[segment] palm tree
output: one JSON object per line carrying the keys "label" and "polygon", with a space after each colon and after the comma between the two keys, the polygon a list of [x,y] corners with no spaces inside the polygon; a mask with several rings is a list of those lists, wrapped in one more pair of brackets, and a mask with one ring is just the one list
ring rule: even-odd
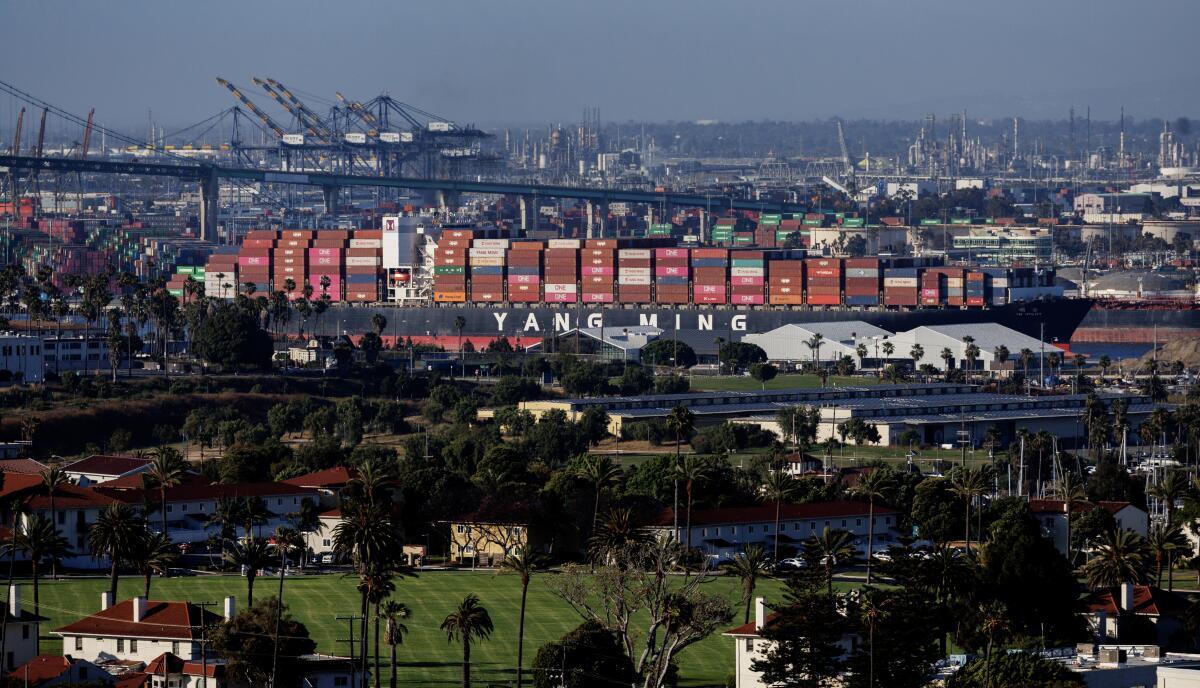
{"label": "palm tree", "polygon": [[982,468],[977,469],[964,468],[956,472],[951,481],[951,488],[954,493],[964,499],[965,507],[965,527],[964,534],[966,551],[970,552],[970,524],[971,504],[977,498],[988,492],[989,482]]}
{"label": "palm tree", "polygon": [[993,353],[995,363],[1001,368],[1005,367],[1010,357],[1010,352],[1006,345],[1001,344],[995,347]]}
{"label": "palm tree", "polygon": [[1066,551],[1068,562],[1073,562],[1071,544],[1071,517],[1074,505],[1086,500],[1087,495],[1083,485],[1072,472],[1064,472],[1057,483],[1053,488],[1052,492],[1056,498],[1063,501],[1066,518]]}
{"label": "palm tree", "polygon": [[980,606],[981,621],[980,626],[987,636],[987,642],[985,658],[986,685],[991,686],[991,662],[992,648],[996,636],[1007,632],[1009,628],[1007,617],[1007,612],[1003,604],[999,602],[992,602]]}
{"label": "palm tree", "polygon": [[245,504],[240,499],[228,497],[221,497],[216,500],[213,510],[207,517],[205,528],[215,527],[219,529],[218,536],[221,543],[221,557],[223,562],[225,553],[225,542],[236,537],[236,526],[243,524],[242,510]]}
{"label": "palm tree", "polygon": [[127,560],[145,534],[144,524],[130,507],[120,502],[114,502],[102,511],[88,530],[89,547],[93,557],[109,557],[111,561],[110,582],[110,592],[112,599],[116,600],[118,580],[118,569],[120,564]]}
{"label": "palm tree", "polygon": [[1028,348],[1022,348],[1018,354],[1018,358],[1022,366],[1024,379],[1028,380],[1029,372],[1029,366],[1034,356],[1033,351]]}
{"label": "palm tree", "polygon": [[601,497],[604,488],[616,483],[622,474],[621,469],[617,467],[609,456],[591,455],[585,455],[575,471],[575,477],[591,484],[594,489],[594,505],[592,527],[594,531],[597,522]]}
{"label": "palm tree", "polygon": [[976,362],[981,352],[979,348],[974,342],[974,338],[970,336],[964,336],[963,341],[965,345],[964,352],[964,357],[967,363],[967,371],[968,375],[974,372],[976,367]]}
{"label": "palm tree", "polygon": [[910,349],[909,355],[913,362],[914,371],[915,370],[919,369],[919,365],[925,354],[924,348],[920,344],[914,343]]}
{"label": "palm tree", "polygon": [[863,369],[865,359],[868,353],[868,348],[865,343],[859,342],[854,349],[859,359],[859,367]]}
{"label": "palm tree", "polygon": [[402,621],[411,617],[411,611],[406,604],[392,600],[388,600],[381,605],[378,614],[385,624],[384,641],[390,648],[390,663],[391,669],[390,688],[397,688],[397,646],[403,642],[404,634],[408,633],[408,628]]}
{"label": "palm tree", "polygon": [[225,560],[237,567],[244,567],[247,581],[247,606],[253,606],[253,586],[259,570],[269,566],[274,562],[272,547],[265,539],[254,536],[250,536],[239,542],[233,542],[225,553]]}
{"label": "palm tree", "polygon": [[[344,505],[342,511],[342,520],[333,528],[333,550],[339,555],[352,560],[355,570],[361,581],[380,572],[392,570],[403,545],[398,526],[388,512],[356,501],[351,501]],[[362,642],[362,673],[365,681],[366,667],[366,652],[367,614],[369,607],[369,586],[360,585],[361,632]]]}
{"label": "palm tree", "polygon": [[54,523],[38,513],[28,518],[23,528],[18,529],[14,534],[12,542],[5,545],[5,549],[12,549],[26,553],[30,560],[34,599],[34,615],[40,614],[39,582],[40,578],[40,565],[47,559],[55,560],[70,553],[69,543],[59,533]]}
{"label": "palm tree", "polygon": [[[43,485],[46,489],[50,506],[50,520],[57,532],[58,521],[55,496],[57,491],[66,485],[73,484],[70,478],[63,468],[56,464],[43,471],[41,475]],[[57,578],[57,570],[58,558],[51,559],[52,578]]]}
{"label": "palm tree", "polygon": [[463,665],[462,684],[463,688],[470,688],[470,648],[473,641],[488,640],[494,629],[488,610],[479,604],[479,598],[473,593],[467,595],[457,608],[446,617],[441,625],[441,629],[446,631],[448,642],[460,641],[463,645]]}
{"label": "palm tree", "polygon": [[589,553],[593,559],[602,558],[605,553],[628,545],[648,542],[650,538],[649,532],[643,527],[637,524],[631,509],[627,508],[617,508],[609,511],[604,519],[599,524],[588,543]]}
{"label": "palm tree", "polygon": [[763,498],[774,502],[773,558],[778,562],[779,552],[779,529],[781,505],[795,496],[798,486],[791,474],[779,469],[768,472],[763,487]]}
{"label": "palm tree", "polygon": [[770,565],[766,559],[764,549],[759,545],[753,544],[747,546],[743,552],[737,554],[725,567],[730,574],[738,577],[742,587],[742,594],[745,605],[744,623],[749,623],[754,592],[758,579],[770,573]]}
{"label": "palm tree", "polygon": [[823,344],[823,335],[820,333],[815,333],[811,338],[805,341],[806,346],[812,351],[813,357],[813,364],[815,370],[818,366],[819,367],[820,355],[820,349]]}
{"label": "palm tree", "polygon": [[1146,540],[1132,530],[1115,528],[1104,534],[1103,539],[1093,547],[1093,555],[1081,570],[1087,580],[1089,587],[1095,590],[1115,587],[1127,582],[1142,583],[1148,579],[1151,554]]}
{"label": "palm tree", "polygon": [[[683,437],[690,435],[694,426],[694,415],[686,406],[679,404],[672,409],[668,414],[665,421],[668,430],[674,434],[676,439],[676,457],[675,466],[677,471],[680,461],[680,450]],[[678,473],[674,477],[673,528],[675,537],[678,537],[679,486]]]}
{"label": "palm tree", "polygon": [[[880,348],[886,360],[890,360],[895,350],[895,347],[893,343],[889,341],[884,341]],[[882,365],[877,365],[881,372],[881,378],[882,376]]]}
{"label": "palm tree", "polygon": [[1156,585],[1161,586],[1163,568],[1165,563],[1168,570],[1168,585],[1169,589],[1173,588],[1173,557],[1176,550],[1187,547],[1189,543],[1178,524],[1166,525],[1160,522],[1153,525],[1147,537],[1147,542],[1155,558],[1155,577]]}
{"label": "palm tree", "polygon": [[521,587],[521,600],[520,604],[517,653],[517,688],[521,688],[523,684],[523,653],[524,631],[527,593],[532,574],[536,571],[546,567],[548,560],[542,552],[525,544],[515,552],[506,556],[501,564],[502,570],[517,574],[519,578]]}
{"label": "palm tree", "polygon": [[242,517],[247,538],[251,535],[255,525],[261,525],[267,522],[273,514],[270,512],[262,498],[257,496],[252,496],[242,501],[238,514]]}
{"label": "palm tree", "polygon": [[1167,473],[1163,480],[1147,489],[1147,494],[1159,501],[1164,511],[1165,520],[1167,524],[1172,524],[1175,503],[1189,493],[1189,485],[1185,472],[1178,470]]}
{"label": "palm tree", "polygon": [[876,499],[887,499],[894,487],[890,470],[880,468],[876,468],[867,473],[860,473],[858,483],[851,488],[852,493],[869,501],[868,533],[866,575],[866,584],[871,586],[872,576],[871,567],[874,554],[873,547],[874,508]]}
{"label": "palm tree", "polygon": [[391,470],[387,465],[372,458],[363,462],[357,467],[355,476],[349,482],[360,489],[370,508],[382,507],[381,502],[386,501],[390,495],[390,487],[394,480]]}
{"label": "palm tree", "polygon": [[156,486],[160,495],[159,507],[161,514],[162,528],[161,532],[167,534],[166,490],[181,484],[188,470],[188,466],[181,453],[175,448],[163,445],[155,450],[148,468],[143,475],[148,484]]}
{"label": "palm tree", "polygon": [[465,317],[461,316],[456,316],[453,325],[458,334],[458,352],[461,361],[463,357],[463,347],[462,345],[463,331],[466,325]]}
{"label": "palm tree", "polygon": [[869,657],[868,680],[868,688],[874,688],[874,648],[873,637],[874,631],[882,617],[885,606],[888,598],[881,598],[876,594],[869,590],[862,600],[859,611],[862,621],[868,628],[868,649]]}
{"label": "palm tree", "polygon": [[674,478],[678,481],[683,481],[686,501],[685,536],[685,547],[690,551],[690,523],[693,500],[693,488],[696,482],[703,481],[709,473],[709,467],[706,461],[693,455],[681,459],[676,465]]}
{"label": "palm tree", "polygon": [[130,563],[143,574],[144,582],[144,596],[149,598],[154,574],[167,575],[169,571],[179,560],[178,548],[165,533],[151,533],[147,532],[138,544],[139,545],[130,557]]}
{"label": "palm tree", "polygon": [[1098,360],[1098,365],[1101,371],[1101,379],[1104,379],[1112,365],[1112,359],[1107,355],[1102,355]]}
{"label": "palm tree", "polygon": [[828,594],[832,595],[833,572],[838,563],[853,559],[857,551],[854,542],[854,535],[847,530],[825,527],[820,535],[813,534],[806,542],[804,546],[806,555],[811,561],[821,564],[824,568]]}
{"label": "palm tree", "polygon": [[940,354],[940,358],[944,361],[945,369],[945,380],[949,380],[949,374],[952,369],[955,358],[954,354],[949,347],[944,347]]}
{"label": "palm tree", "polygon": [[[361,576],[357,588],[370,605],[374,606],[374,682],[374,688],[380,688],[381,675],[379,662],[380,628],[381,623],[380,614],[380,604],[395,591],[393,571],[389,564],[371,568],[366,575]],[[363,636],[364,667],[365,663],[366,636]]]}

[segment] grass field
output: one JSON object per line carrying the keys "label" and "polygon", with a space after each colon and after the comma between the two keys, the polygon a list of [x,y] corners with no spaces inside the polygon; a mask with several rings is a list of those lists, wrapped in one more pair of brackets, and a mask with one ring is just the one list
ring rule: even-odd
{"label": "grass field", "polygon": [[[461,645],[448,643],[444,632],[439,629],[442,620],[468,593],[475,592],[492,616],[496,631],[490,640],[472,647],[473,675],[479,684],[508,682],[514,678],[519,604],[519,581],[515,576],[482,571],[424,572],[416,578],[398,581],[394,599],[407,603],[414,613],[406,624],[410,631],[399,651],[399,683],[406,685],[457,685],[461,675]],[[293,615],[307,626],[319,652],[347,655],[348,623],[334,618],[358,613],[359,603],[353,578],[337,575],[287,577],[283,596]],[[43,626],[42,653],[61,654],[61,641],[49,631],[99,609],[100,593],[107,588],[107,578],[43,581],[41,587],[41,613],[51,620]],[[536,575],[530,585],[526,621],[525,665],[529,667],[538,647],[561,636],[582,622],[579,616],[550,592],[545,582],[553,573]],[[237,596],[239,608],[246,604],[246,580],[233,576],[203,576],[154,580],[151,597],[156,599],[218,602],[230,594]],[[679,664],[684,686],[719,685],[732,669],[732,640],[717,634],[686,650]],[[736,580],[722,577],[711,583],[710,591],[728,595],[736,607],[739,597]],[[279,578],[258,578],[255,587],[255,597],[275,596]],[[122,600],[141,593],[141,579],[121,578],[119,596]],[[773,579],[759,584],[759,594],[777,599],[781,584]],[[388,647],[381,645],[383,681],[388,679]],[[742,611],[738,606],[732,626],[740,624]],[[26,605],[32,605],[32,590],[25,589]]]}
{"label": "grass field", "polygon": [[[691,389],[698,391],[760,391],[763,385],[749,376],[692,376],[689,380]],[[811,388],[820,386],[820,378],[815,375],[797,374],[782,374],[766,383],[766,389],[773,390],[795,388]],[[880,384],[879,379],[872,377],[852,377],[830,376],[826,386],[859,386]]]}

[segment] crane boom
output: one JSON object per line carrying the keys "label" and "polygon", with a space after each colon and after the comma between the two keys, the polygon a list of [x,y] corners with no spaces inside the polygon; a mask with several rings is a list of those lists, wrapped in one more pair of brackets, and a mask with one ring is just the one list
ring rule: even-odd
{"label": "crane boom", "polygon": [[371,125],[375,125],[377,121],[376,117],[360,102],[356,101],[350,101],[343,96],[340,92],[335,92],[338,99],[351,111],[358,115],[364,121]]}
{"label": "crane boom", "polygon": [[329,135],[331,132],[318,115],[297,98],[281,83],[277,80],[268,77],[267,82],[280,92],[297,108],[307,116],[313,127],[319,128],[322,134]]}
{"label": "crane boom", "polygon": [[90,146],[90,141],[93,128],[93,124],[94,108],[89,111],[82,141],[81,159],[86,160]]}
{"label": "crane boom", "polygon": [[48,108],[44,108],[41,115],[36,150],[36,157],[40,158],[43,157],[45,127]]}
{"label": "crane boom", "polygon": [[271,96],[277,103],[297,119],[297,120],[306,130],[308,134],[318,138],[323,134],[318,131],[303,112],[291,104],[266,81],[253,76],[252,81],[259,86]]}
{"label": "crane boom", "polygon": [[238,88],[228,81],[217,76],[216,82],[225,87],[245,106],[262,121],[264,125],[268,127],[277,138],[281,138],[285,135],[285,131],[277,124],[264,112],[244,95]]}
{"label": "crane boom", "polygon": [[23,122],[23,118],[25,113],[25,109],[23,106],[18,115],[12,146],[10,150],[12,155],[16,156],[20,154],[21,137]]}

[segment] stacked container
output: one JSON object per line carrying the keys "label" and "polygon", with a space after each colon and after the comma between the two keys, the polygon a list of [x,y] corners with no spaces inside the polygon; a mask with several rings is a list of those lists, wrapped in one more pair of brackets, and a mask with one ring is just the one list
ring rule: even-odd
{"label": "stacked container", "polygon": [[588,240],[585,248],[580,251],[580,279],[582,286],[582,300],[586,303],[613,303],[616,299],[615,283],[616,277],[616,240],[608,239]]}
{"label": "stacked container", "polygon": [[952,306],[961,306],[965,305],[965,270],[961,269],[956,269],[947,271],[946,286],[946,304]]}
{"label": "stacked container", "polygon": [[685,248],[655,248],[654,253],[654,272],[655,302],[661,304],[686,304],[689,300],[689,251]]}
{"label": "stacked container", "polygon": [[233,297],[237,292],[239,283],[238,262],[238,254],[214,254],[210,256],[206,264],[204,280],[205,290],[205,295],[209,297],[228,299]]}
{"label": "stacked container", "polygon": [[474,239],[469,250],[470,278],[470,301],[478,303],[499,303],[504,301],[505,260],[509,242],[505,239]]}
{"label": "stacked container", "polygon": [[[373,302],[381,300],[380,283],[382,272],[382,231],[374,229],[354,230],[348,241],[348,246],[346,254],[345,283],[345,297],[347,301],[360,302]],[[318,237],[323,237],[326,232],[321,232]]]}
{"label": "stacked container", "polygon": [[965,286],[965,305],[969,306],[980,307],[985,306],[985,273],[978,271],[970,271],[966,273]]}
{"label": "stacked container", "polygon": [[[253,238],[246,239],[256,244],[248,247],[244,244],[238,255],[238,281],[235,288],[238,292],[247,292],[252,290],[256,293],[264,294],[270,291],[271,286],[274,246],[276,239],[267,239],[265,235],[258,235]],[[264,246],[262,242],[270,242]],[[277,235],[271,232],[272,237]]]}
{"label": "stacked container", "polygon": [[776,235],[780,227],[782,220],[782,216],[778,214],[762,214],[759,218],[758,224],[754,233],[754,243],[760,246],[771,247],[776,246]]}
{"label": "stacked container", "polygon": [[1008,289],[1010,285],[1009,276],[1009,270],[1002,268],[986,268],[982,270],[987,276],[985,284],[985,295],[986,303],[996,306],[1004,305],[1008,303]]}
{"label": "stacked container", "polygon": [[952,305],[964,305],[963,289],[964,273],[963,268],[930,267],[924,269],[921,274],[921,294],[920,305],[925,306]]}
{"label": "stacked container", "polygon": [[544,277],[544,301],[548,303],[575,303],[578,299],[578,285],[581,241],[573,239],[552,239],[547,242],[547,247],[544,253],[545,272]]}
{"label": "stacked container", "polygon": [[764,295],[764,289],[766,273],[764,251],[735,251],[731,253],[730,284],[730,303],[737,305],[761,305],[765,302]]}
{"label": "stacked container", "polygon": [[841,304],[841,298],[843,271],[841,258],[821,258],[819,259],[805,259],[806,281],[805,285],[806,303],[810,305],[835,306]]}
{"label": "stacked container", "polygon": [[877,306],[880,302],[881,278],[880,262],[878,258],[849,258],[844,261],[845,282],[844,287],[845,294],[844,303],[848,306]]}
{"label": "stacked container", "polygon": [[309,266],[307,283],[312,287],[312,299],[320,299],[327,296],[330,301],[340,301],[342,297],[343,276],[345,268],[346,250],[342,248],[307,248]]}
{"label": "stacked container", "polygon": [[768,302],[773,305],[799,305],[803,303],[803,293],[804,261],[797,259],[777,259],[768,261]]}
{"label": "stacked container", "polygon": [[728,250],[720,248],[699,248],[691,250],[691,261],[693,277],[693,302],[697,304],[728,304],[728,294],[726,288],[726,281],[728,274]]}
{"label": "stacked container", "polygon": [[652,280],[652,250],[647,248],[638,249],[618,249],[618,298],[620,303],[639,304],[651,303]]}
{"label": "stacked container", "polygon": [[451,303],[461,303],[466,301],[467,257],[473,234],[471,230],[446,230],[439,239],[435,253],[434,282],[434,302]]}
{"label": "stacked container", "polygon": [[514,242],[508,250],[507,259],[507,300],[511,302],[529,303],[541,301],[542,247],[541,242]]}
{"label": "stacked container", "polygon": [[714,243],[732,243],[734,231],[736,224],[736,218],[718,218],[715,223],[711,232],[711,241]]}
{"label": "stacked container", "polygon": [[908,307],[914,307],[919,304],[921,297],[921,289],[917,268],[909,267],[902,268],[888,268],[884,270],[884,302],[885,306]]}

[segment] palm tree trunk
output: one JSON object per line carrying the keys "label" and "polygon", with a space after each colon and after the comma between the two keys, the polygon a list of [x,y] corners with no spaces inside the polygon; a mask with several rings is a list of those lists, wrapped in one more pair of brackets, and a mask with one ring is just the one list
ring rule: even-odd
{"label": "palm tree trunk", "polygon": [[160,485],[160,505],[162,525],[162,533],[165,537],[167,534],[167,523],[165,493],[166,488],[165,485]]}
{"label": "palm tree trunk", "polygon": [[679,495],[679,485],[678,476],[680,457],[680,449],[681,437],[677,433],[675,465],[674,467],[675,473],[673,477],[673,487],[674,491],[673,506],[673,524],[675,537],[678,537],[678,517]]}
{"label": "palm tree trunk", "polygon": [[397,688],[397,650],[396,652],[397,645],[394,643],[389,643],[391,654],[391,673],[390,677],[389,688]]}
{"label": "palm tree trunk", "polygon": [[152,582],[152,570],[147,568],[143,573],[144,579],[144,595],[148,600],[150,597],[151,588]]}
{"label": "palm tree trunk", "polygon": [[773,557],[777,564],[779,555],[778,545],[779,547],[779,534],[780,508],[780,501],[777,496],[775,500],[774,529],[773,534],[774,534]]}
{"label": "palm tree trunk", "polygon": [[[872,496],[869,500],[868,539],[866,571],[866,584],[871,586],[872,578],[873,541],[873,513],[874,499]],[[873,647],[872,649],[872,659],[873,657]]]}
{"label": "palm tree trunk", "polygon": [[470,641],[468,636],[464,635],[463,642],[464,649],[463,660],[463,667],[462,682],[463,688],[470,688]]}
{"label": "palm tree trunk", "polygon": [[522,688],[523,684],[523,653],[524,627],[528,581],[523,581],[521,598],[518,635],[517,670],[517,688]]}
{"label": "palm tree trunk", "polygon": [[112,600],[115,604],[118,584],[118,561],[117,552],[111,553],[112,559],[112,564],[110,574],[110,592]]}
{"label": "palm tree trunk", "polygon": [[368,595],[365,587],[361,595],[360,610],[361,614],[360,621],[360,653],[361,675],[361,687],[366,688],[368,684],[367,675],[367,642],[368,630],[367,613],[369,609]]}
{"label": "palm tree trunk", "polygon": [[687,505],[686,506],[685,536],[686,544],[686,548],[690,551],[690,537],[691,533],[690,528],[690,520],[693,502],[692,493],[692,481],[689,479],[687,483],[686,492]]}
{"label": "palm tree trunk", "polygon": [[749,623],[753,599],[754,585],[747,586],[746,595],[746,602],[744,618],[744,624]]}
{"label": "palm tree trunk", "polygon": [[253,589],[256,572],[251,568],[247,566],[247,582],[248,588],[247,607],[253,607]]}
{"label": "palm tree trunk", "polygon": [[965,498],[965,546],[968,556],[970,552],[970,532],[969,528],[970,522],[970,497]]}
{"label": "palm tree trunk", "polygon": [[380,603],[376,601],[375,606],[374,637],[374,684],[375,688],[380,688],[381,683],[380,672],[380,626],[379,611]]}

